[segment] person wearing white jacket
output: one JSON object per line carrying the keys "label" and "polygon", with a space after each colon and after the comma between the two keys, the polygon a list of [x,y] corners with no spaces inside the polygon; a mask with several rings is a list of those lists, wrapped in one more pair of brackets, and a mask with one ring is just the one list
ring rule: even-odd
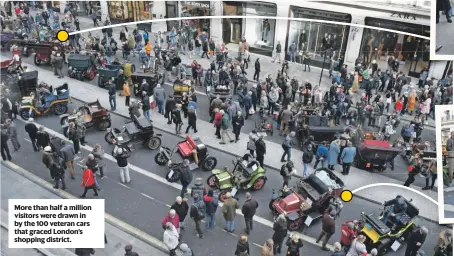
{"label": "person wearing white jacket", "polygon": [[171,256],[175,256],[176,255],[176,251],[178,247],[179,241],[179,234],[177,230],[172,223],[168,222],[167,222],[165,226],[166,226],[166,230],[164,232],[163,237],[163,241],[164,243],[167,247],[169,251],[169,255]]}
{"label": "person wearing white jacket", "polygon": [[355,240],[353,240],[350,248],[346,256],[361,256],[365,253],[367,253],[367,251],[366,247],[364,243],[366,239],[367,238],[363,235],[359,235]]}

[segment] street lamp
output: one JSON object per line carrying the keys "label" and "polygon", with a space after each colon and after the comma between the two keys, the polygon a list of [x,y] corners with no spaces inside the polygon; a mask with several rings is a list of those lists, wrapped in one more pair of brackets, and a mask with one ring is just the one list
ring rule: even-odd
{"label": "street lamp", "polygon": [[324,71],[324,67],[326,59],[327,50],[324,50],[324,54],[322,67],[319,81],[319,88],[321,87],[321,83],[322,77]]}

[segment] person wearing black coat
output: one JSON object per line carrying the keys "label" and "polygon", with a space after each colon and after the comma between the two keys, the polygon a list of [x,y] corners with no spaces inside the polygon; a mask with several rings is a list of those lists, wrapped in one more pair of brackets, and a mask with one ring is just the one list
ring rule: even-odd
{"label": "person wearing black coat", "polygon": [[242,213],[244,216],[246,227],[245,231],[248,235],[252,229],[253,231],[253,217],[256,213],[256,211],[259,206],[258,202],[254,199],[253,200],[251,195],[248,191],[246,194],[246,200],[243,205],[242,208]]}
{"label": "person wearing black coat", "polygon": [[257,58],[255,64],[255,72],[253,78],[254,80],[258,81],[259,79],[259,75],[261,70],[261,66],[259,60],[259,58]]}
{"label": "person wearing black coat", "polygon": [[237,244],[237,246],[235,252],[235,256],[248,255],[250,255],[248,240],[248,238],[246,235],[242,235],[239,240]]}
{"label": "person wearing black coat", "polygon": [[95,250],[92,248],[76,248],[75,250],[75,254],[78,256],[88,256],[93,255],[95,254]]}
{"label": "person wearing black coat", "polygon": [[179,196],[176,198],[176,202],[171,206],[171,209],[175,210],[179,218],[180,224],[179,222],[180,229],[184,230],[185,229],[184,225],[186,216],[187,216],[189,210],[189,206],[186,198],[183,198]]}
{"label": "person wearing black coat", "polygon": [[241,112],[238,112],[236,116],[233,117],[232,121],[233,127],[233,131],[235,135],[235,142],[238,142],[241,129],[244,125],[244,117],[243,117]]}
{"label": "person wearing black coat", "polygon": [[1,131],[1,154],[3,161],[6,161],[8,159],[10,162],[12,158],[10,154],[9,148],[7,142],[9,138],[8,134],[5,127],[4,129],[2,126]]}
{"label": "person wearing black coat", "polygon": [[33,118],[29,118],[28,122],[25,126],[25,130],[28,134],[34,150],[36,152],[38,151],[37,142],[37,136],[38,130],[37,126],[33,123]]}
{"label": "person wearing black coat", "polygon": [[279,215],[276,221],[273,225],[273,228],[274,232],[272,237],[274,246],[273,245],[273,250],[274,254],[278,253],[279,255],[281,252],[283,240],[287,237],[288,230],[287,227],[287,223],[285,215],[281,214],[282,215]]}
{"label": "person wearing black coat", "polygon": [[59,184],[61,179],[62,185],[62,189],[64,190],[66,189],[66,185],[64,177],[65,170],[66,166],[64,160],[56,154],[52,155],[51,163],[49,167],[51,174],[52,177],[54,177],[55,183],[54,189],[59,189]]}
{"label": "person wearing black coat", "polygon": [[175,130],[176,134],[179,134],[181,132],[181,128],[183,124],[181,114],[181,104],[176,104],[174,108],[171,113],[172,118],[173,122],[176,126],[175,125]]}
{"label": "person wearing black coat", "polygon": [[172,112],[175,107],[176,102],[175,101],[173,97],[173,95],[169,95],[168,99],[166,100],[165,107],[165,113],[164,118],[165,116],[168,120],[167,124],[171,124],[172,122]]}
{"label": "person wearing black coat", "polygon": [[37,135],[37,144],[38,148],[42,149],[47,146],[50,145],[50,138],[49,134],[46,131],[45,132],[43,127],[39,127]]}
{"label": "person wearing black coat", "polygon": [[428,233],[428,231],[426,227],[422,226],[423,227],[418,228],[411,233],[407,241],[407,245],[405,253],[405,256],[415,256],[418,254],[417,253],[424,243]]}
{"label": "person wearing black coat", "polygon": [[259,135],[257,140],[255,141],[256,153],[256,159],[260,164],[263,169],[264,167],[264,156],[266,153],[266,145],[263,139],[263,135]]}
{"label": "person wearing black coat", "polygon": [[186,134],[189,133],[190,128],[193,128],[195,134],[196,132],[197,134],[197,126],[196,128],[197,117],[194,109],[190,108],[188,111],[188,125],[186,130]]}
{"label": "person wearing black coat", "polygon": [[292,236],[287,239],[286,245],[288,246],[287,253],[286,255],[289,256],[299,256],[300,254],[300,250],[303,246],[303,242],[302,242],[301,238],[299,238],[298,234],[293,234]]}
{"label": "person wearing black coat", "polygon": [[203,57],[206,56],[208,60],[209,59],[210,59],[208,55],[208,42],[206,41],[205,40],[202,44],[202,53],[201,58],[205,58]]}

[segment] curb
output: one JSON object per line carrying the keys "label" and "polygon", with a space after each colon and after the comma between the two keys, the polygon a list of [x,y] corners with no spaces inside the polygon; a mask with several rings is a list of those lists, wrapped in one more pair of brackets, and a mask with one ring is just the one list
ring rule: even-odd
{"label": "curb", "polygon": [[[107,213],[105,213],[105,221],[111,225],[156,249],[161,251],[164,253],[168,253],[168,250],[161,241],[149,235],[145,232],[130,225],[114,217]],[[64,199],[75,199],[75,196],[65,191],[53,189],[52,185],[34,174],[15,164],[11,162],[7,161],[2,161],[1,164],[12,170],[18,174],[29,180],[39,186],[60,197]]]}

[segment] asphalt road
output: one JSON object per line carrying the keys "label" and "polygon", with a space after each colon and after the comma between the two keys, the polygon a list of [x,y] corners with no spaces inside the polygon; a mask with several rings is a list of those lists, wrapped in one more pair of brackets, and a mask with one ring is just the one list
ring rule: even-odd
{"label": "asphalt road", "polygon": [[454,55],[454,38],[452,34],[453,28],[453,23],[447,23],[445,15],[440,14],[440,23],[436,25],[436,45],[438,46],[442,46],[442,47],[437,53],[436,51],[436,55]]}
{"label": "asphalt road", "polygon": [[[395,168],[393,172],[389,167],[385,172],[379,174],[401,181],[402,185],[407,178],[407,162],[398,155],[395,159]],[[209,121],[210,117],[208,112],[210,104],[209,103],[209,99],[204,92],[199,92],[204,88],[200,87],[196,87],[199,93],[197,95],[197,101],[198,107],[197,112],[199,120]],[[255,122],[259,121],[260,118],[257,113],[244,122],[246,123],[242,129],[242,133],[248,133],[255,129]],[[422,136],[423,141],[427,140],[431,141],[435,144],[435,129],[424,129]],[[275,130],[274,135],[265,137],[265,140],[281,144],[283,139]],[[397,140],[400,135],[400,131],[405,122],[401,122],[401,125],[396,129],[397,133],[391,137],[391,141]],[[413,184],[416,186],[423,187],[425,186],[425,179],[419,177]],[[163,87],[167,94],[173,94],[173,86],[167,85]],[[97,77],[92,81],[84,81],[94,86],[97,86]],[[41,65],[40,67],[48,70],[52,70],[51,65]],[[32,62],[32,57],[29,57],[27,61]],[[376,128],[365,127],[368,129],[372,129],[376,130]],[[122,102],[118,102],[118,104],[123,104]]]}
{"label": "asphalt road", "polygon": [[[165,214],[168,205],[172,204],[179,191],[174,188],[140,173],[131,170],[132,183],[126,186],[119,183],[118,166],[106,159],[105,173],[107,178],[100,180],[101,188],[100,197],[106,199],[106,211],[116,217],[156,237],[162,237],[162,231],[160,221]],[[187,242],[195,251],[199,255],[211,255],[218,254],[219,248],[229,252],[224,255],[231,255],[230,250],[234,250],[237,238],[221,230],[223,223],[222,215],[218,212],[217,228],[213,231],[209,231],[202,241],[193,235],[193,227],[189,228],[183,236],[183,240]],[[49,172],[41,162],[41,154],[33,151],[31,145],[24,138],[22,142],[23,146],[19,152],[13,153],[13,161],[22,167],[45,179],[50,180]],[[268,182],[261,191],[252,192],[252,196],[259,202],[260,206],[257,211],[257,215],[267,220],[272,220],[268,205],[272,189],[279,189],[283,183],[277,171],[267,171]],[[340,231],[340,224],[359,217],[361,212],[378,213],[380,206],[361,199],[356,198],[351,202],[346,204],[337,222],[337,231]],[[166,174],[168,168],[158,166],[153,162],[155,152],[140,148],[133,152],[129,163],[162,177]],[[253,244],[263,245],[264,241],[272,236],[272,231],[270,227],[256,222],[255,228],[250,237],[252,250],[252,255],[257,255],[259,247]],[[107,153],[111,153],[111,148],[104,140],[104,133],[88,129],[86,139],[90,147],[99,142]],[[429,253],[435,244],[436,235],[442,230],[439,225],[420,220],[430,229],[431,233],[422,249]],[[59,118],[49,116],[39,118],[35,121],[59,133],[60,130]],[[231,166],[231,161],[234,157],[210,148],[209,153],[218,159],[218,168],[224,166]],[[77,168],[78,174],[75,182],[67,178],[68,192],[78,196],[81,192],[80,183],[81,170]],[[313,237],[317,236],[322,225],[317,221],[311,227],[304,229],[304,234]],[[163,132],[163,145],[174,146],[180,139],[172,135]],[[319,249],[313,245],[307,243],[303,251],[309,255],[315,255]],[[119,127],[124,123],[124,119],[112,114],[112,127]],[[243,230],[244,226],[241,216],[237,216],[236,235]],[[18,130],[20,135],[24,132],[24,125],[23,121],[17,121]],[[203,173],[197,170],[194,177],[203,177],[205,181],[210,173]],[[329,239],[331,244],[339,239],[339,232]],[[239,193],[240,203],[244,202],[244,193]],[[86,157],[88,152],[82,149],[80,157]],[[389,255],[404,255],[400,249],[397,253]],[[21,161],[25,156],[28,161]],[[395,195],[390,195],[391,200]],[[72,108],[77,104],[71,104]],[[91,198],[91,192],[87,195]]]}

